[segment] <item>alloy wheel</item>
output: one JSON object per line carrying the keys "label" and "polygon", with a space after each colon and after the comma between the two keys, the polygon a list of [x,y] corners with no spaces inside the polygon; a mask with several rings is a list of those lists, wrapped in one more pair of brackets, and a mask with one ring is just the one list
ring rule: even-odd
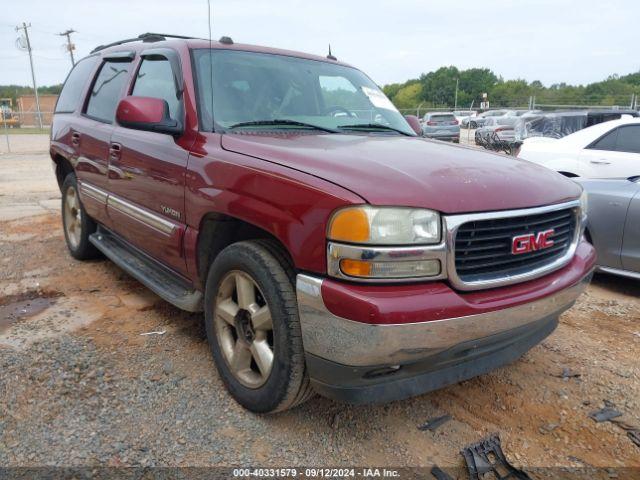
{"label": "alloy wheel", "polygon": [[65,195],[64,210],[64,226],[68,241],[73,249],[77,248],[80,242],[82,226],[82,213],[76,189],[71,185],[66,191]]}
{"label": "alloy wheel", "polygon": [[273,324],[270,310],[256,282],[247,273],[235,270],[227,273],[220,284],[214,308],[214,323],[219,344],[223,355],[233,375],[242,385],[253,389],[261,387],[268,379],[272,369],[274,358],[273,335]]}

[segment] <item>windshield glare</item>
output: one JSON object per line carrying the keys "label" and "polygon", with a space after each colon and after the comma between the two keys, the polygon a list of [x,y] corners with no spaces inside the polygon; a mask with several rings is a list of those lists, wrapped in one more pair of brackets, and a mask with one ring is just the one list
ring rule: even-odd
{"label": "windshield glare", "polygon": [[[375,84],[365,75],[357,69],[324,62],[280,55],[217,49],[198,49],[193,52],[197,80],[201,130],[212,131],[214,126],[226,129],[240,123],[279,120],[288,120],[306,123],[329,129],[338,129],[344,126],[375,124],[399,130],[409,135],[416,135],[404,118]],[[297,129],[305,127],[288,125],[267,128]],[[380,133],[394,133],[389,130],[372,129]],[[266,128],[256,126],[246,128]]]}

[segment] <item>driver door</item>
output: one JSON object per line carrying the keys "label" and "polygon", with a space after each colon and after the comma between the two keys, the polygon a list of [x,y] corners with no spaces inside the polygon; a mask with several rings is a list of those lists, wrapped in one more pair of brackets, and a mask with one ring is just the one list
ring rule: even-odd
{"label": "driver door", "polygon": [[[116,231],[134,246],[161,261],[179,273],[186,273],[186,265],[182,250],[182,240],[185,230],[184,191],[188,151],[179,144],[179,139],[164,133],[137,130],[116,126],[111,138],[108,171],[109,190],[113,194],[109,199],[108,213],[113,219]],[[182,76],[178,54],[171,49],[153,49],[142,52],[141,59],[130,89],[130,95],[164,99],[169,105],[170,116],[184,125],[184,111],[181,92]]]}

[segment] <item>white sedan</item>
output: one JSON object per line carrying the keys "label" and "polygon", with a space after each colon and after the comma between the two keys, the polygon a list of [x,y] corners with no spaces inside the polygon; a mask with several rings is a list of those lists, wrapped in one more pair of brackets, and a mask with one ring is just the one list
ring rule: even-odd
{"label": "white sedan", "polygon": [[559,139],[555,139],[543,137],[532,137],[525,140],[520,149],[517,157],[542,165],[571,177],[602,178],[624,178],[640,174],[640,118],[627,117],[616,120],[608,121],[584,129]]}

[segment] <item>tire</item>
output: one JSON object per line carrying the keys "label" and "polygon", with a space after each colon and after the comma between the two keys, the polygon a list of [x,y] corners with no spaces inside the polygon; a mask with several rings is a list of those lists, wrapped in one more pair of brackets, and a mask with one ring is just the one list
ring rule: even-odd
{"label": "tire", "polygon": [[[304,402],[314,395],[307,374],[294,284],[295,273],[287,257],[276,243],[268,240],[236,242],[223,250],[216,258],[211,266],[207,277],[205,291],[205,321],[207,337],[217,369],[227,389],[237,402],[250,411],[258,413],[271,413],[288,409]],[[270,322],[266,320],[265,307],[270,317]]]}
{"label": "tire", "polygon": [[477,123],[472,121],[472,122],[469,123],[469,128],[474,129],[478,128],[477,127]]}
{"label": "tire", "polygon": [[71,173],[66,176],[62,186],[62,197],[61,208],[63,229],[66,243],[70,253],[75,259],[84,260],[95,258],[99,256],[99,251],[89,242],[89,236],[95,232],[97,228],[96,224],[86,213],[79,197],[76,177],[74,173]]}

